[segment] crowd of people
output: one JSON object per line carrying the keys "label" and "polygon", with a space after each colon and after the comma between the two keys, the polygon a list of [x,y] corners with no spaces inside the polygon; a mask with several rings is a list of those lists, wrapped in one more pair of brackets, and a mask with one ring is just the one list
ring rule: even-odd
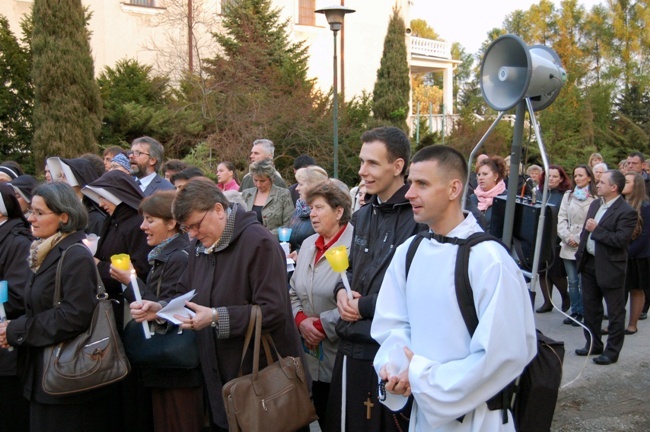
{"label": "crowd of people", "polygon": [[[164,160],[164,147],[152,137],[135,138],[129,150],[111,146],[100,156],[87,153],[76,158],[48,157],[42,182],[11,161],[0,163],[0,279],[8,282],[7,319],[0,323],[0,431],[40,431],[55,423],[59,431],[224,431],[229,429],[222,389],[227,382],[252,370],[252,355],[241,356],[253,304],[262,307],[262,331],[271,335],[280,355],[302,359],[322,431],[394,431],[415,430],[514,430],[512,418],[484,403],[517,377],[536,352],[534,320],[524,277],[506,250],[491,240],[475,246],[467,267],[480,324],[471,335],[464,325],[454,288],[455,251],[460,241],[499,222],[493,216],[494,203],[508,192],[509,157],[480,155],[472,173],[458,150],[440,145],[426,147],[411,157],[409,140],[402,130],[382,126],[363,133],[359,158],[361,183],[352,188],[333,178],[307,154],[294,159],[295,182],[289,186],[273,165],[274,144],[266,138],[252,142],[249,171],[239,180],[235,166],[228,161],[219,162],[213,182],[199,169],[178,160]],[[617,170],[609,170],[598,153],[574,168],[550,165],[547,173],[537,164],[519,168],[518,193],[541,201],[541,188],[548,179],[548,204],[556,209],[557,238],[551,239],[552,258],[540,269],[540,285],[544,300],[537,313],[551,312],[553,286],[561,293],[561,310],[571,312],[564,324],[587,327],[585,347],[575,350],[578,355],[596,355],[594,363],[605,365],[617,362],[625,335],[635,334],[650,305],[650,181],[643,153],[633,152]],[[147,323],[153,335],[193,331],[200,364],[190,369],[134,365],[128,378],[118,383],[70,396],[51,396],[42,387],[44,349],[88,330],[97,300],[94,290],[100,279],[109,295],[121,338],[128,322]],[[172,323],[156,314],[171,301],[195,289],[195,296],[185,305],[195,313]],[[343,246],[349,253],[349,268],[344,276],[332,269],[325,256],[328,249]],[[289,253],[279,246],[279,228],[291,228]],[[416,234],[426,238],[407,263],[407,251]],[[116,254],[129,254],[129,269],[120,268],[110,260]],[[60,277],[62,301],[54,306],[53,296]],[[62,262],[63,251],[77,242],[89,247],[71,249]],[[603,329],[604,299],[609,320]],[[287,259],[295,261],[295,269],[287,272]],[[630,307],[627,327],[625,306],[629,295]]]}

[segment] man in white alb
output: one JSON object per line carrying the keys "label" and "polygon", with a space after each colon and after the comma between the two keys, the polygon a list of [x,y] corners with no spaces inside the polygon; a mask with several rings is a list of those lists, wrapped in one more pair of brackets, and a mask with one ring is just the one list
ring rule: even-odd
{"label": "man in white alb", "polygon": [[[471,248],[468,273],[479,323],[471,337],[460,312],[455,290],[454,275],[457,245],[436,240],[436,236],[422,241],[413,259],[407,280],[405,274],[406,253],[413,237],[398,247],[384,278],[377,302],[371,334],[381,346],[374,360],[374,365],[379,377],[385,381],[386,397],[383,403],[393,410],[400,410],[412,393],[414,400],[409,431],[515,431],[512,416],[508,412],[508,422],[504,424],[501,410],[489,411],[486,402],[516,378],[536,354],[536,336],[531,304],[523,276],[505,249],[494,241],[484,241]],[[415,221],[428,225],[432,233],[449,238],[465,238],[481,230],[472,214],[464,215],[461,202],[462,192],[469,171],[462,155],[451,147],[437,145],[423,148],[412,159],[409,176],[410,188],[406,195],[412,205]]]}

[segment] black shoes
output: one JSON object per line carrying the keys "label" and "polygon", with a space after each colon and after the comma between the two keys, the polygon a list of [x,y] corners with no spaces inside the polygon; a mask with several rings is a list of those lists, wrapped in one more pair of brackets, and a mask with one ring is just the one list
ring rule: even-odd
{"label": "black shoes", "polygon": [[605,355],[599,355],[599,356],[592,359],[594,363],[598,364],[599,365],[609,365],[615,363],[616,363],[617,360],[611,358]]}
{"label": "black shoes", "polygon": [[536,310],[537,313],[545,313],[549,312],[553,310],[553,306],[550,304],[545,304],[543,305],[537,309]]}
{"label": "black shoes", "polygon": [[573,320],[572,317],[573,318],[581,323],[583,322],[583,315],[575,313],[570,315],[572,316],[570,317],[572,318],[566,318],[563,320],[563,324],[567,325],[571,325],[575,327],[579,327],[580,325]]}
{"label": "black shoes", "polygon": [[601,355],[603,351],[603,349],[597,350],[599,349],[593,349],[590,354],[588,349],[590,348],[586,347],[584,348],[580,348],[575,350],[576,355],[580,356],[595,355]]}

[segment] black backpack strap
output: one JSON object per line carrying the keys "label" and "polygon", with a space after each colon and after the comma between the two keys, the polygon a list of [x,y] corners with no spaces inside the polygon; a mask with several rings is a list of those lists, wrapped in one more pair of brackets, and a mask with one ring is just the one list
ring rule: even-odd
{"label": "black backpack strap", "polygon": [[430,238],[427,231],[418,233],[410,244],[407,252],[405,266],[405,279],[407,281],[410,268],[415,255],[420,244],[424,238]]}
{"label": "black backpack strap", "polygon": [[455,287],[458,304],[470,336],[473,336],[479,322],[474,303],[473,291],[470,283],[468,271],[470,251],[473,246],[485,241],[496,241],[502,244],[496,237],[484,232],[476,232],[463,241],[455,241],[459,246],[456,257],[455,274]]}

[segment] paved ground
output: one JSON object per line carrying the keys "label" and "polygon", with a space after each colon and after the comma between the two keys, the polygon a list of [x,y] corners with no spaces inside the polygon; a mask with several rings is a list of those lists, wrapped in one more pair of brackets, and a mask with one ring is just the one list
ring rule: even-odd
{"label": "paved ground", "polygon": [[[650,432],[650,370],[650,320],[640,321],[638,334],[626,337],[624,347],[618,362],[609,366],[600,366],[593,363],[592,357],[586,358],[575,355],[574,350],[583,346],[585,342],[582,329],[562,324],[564,317],[557,309],[549,313],[535,314],[537,328],[550,338],[565,342],[566,351],[563,372],[563,387],[560,391],[552,428],[552,432]],[[536,308],[542,304],[541,295],[538,290]],[[554,300],[558,306],[562,303],[556,290]],[[320,431],[316,422],[311,428],[312,432]]]}
{"label": "paved ground", "polygon": [[[650,396],[650,320],[640,321],[638,334],[627,336],[618,363],[607,366],[594,365],[593,360],[575,355],[574,350],[583,346],[585,341],[582,329],[562,324],[564,317],[558,310],[543,314],[535,314],[537,326],[544,334],[556,340],[564,341],[566,350],[563,377],[563,383],[556,408],[552,431],[566,432],[616,432],[620,431],[633,432],[650,431]],[[561,301],[556,291],[554,301],[559,305]],[[537,298],[537,307],[542,303],[541,299]],[[580,378],[569,384],[574,379],[580,374]]]}

